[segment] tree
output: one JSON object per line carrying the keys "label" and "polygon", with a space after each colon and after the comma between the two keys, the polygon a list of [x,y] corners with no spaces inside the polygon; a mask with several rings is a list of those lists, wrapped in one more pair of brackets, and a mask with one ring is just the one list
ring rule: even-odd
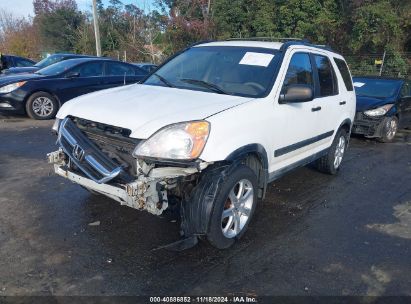
{"label": "tree", "polygon": [[77,8],[76,2],[73,0],[34,0],[33,3],[35,14],[34,22],[38,27],[41,40],[46,51],[70,51],[75,49],[77,34],[79,28],[85,21],[85,17]]}

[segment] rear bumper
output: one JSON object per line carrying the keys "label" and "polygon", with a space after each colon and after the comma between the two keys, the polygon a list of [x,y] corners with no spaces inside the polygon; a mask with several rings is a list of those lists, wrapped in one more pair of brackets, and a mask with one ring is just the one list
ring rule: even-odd
{"label": "rear bumper", "polygon": [[357,112],[355,118],[352,130],[352,133],[355,134],[363,135],[367,137],[381,137],[384,125],[383,123],[386,116],[376,117],[369,117],[365,115],[361,112]]}

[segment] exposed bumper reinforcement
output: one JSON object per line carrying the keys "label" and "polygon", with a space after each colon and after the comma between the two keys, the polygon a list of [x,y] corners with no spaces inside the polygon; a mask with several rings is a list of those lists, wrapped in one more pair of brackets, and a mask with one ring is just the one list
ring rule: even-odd
{"label": "exposed bumper reinforcement", "polygon": [[[156,215],[160,215],[168,206],[167,195],[166,191],[158,191],[157,184],[160,182],[153,180],[137,180],[123,186],[117,186],[106,184],[99,184],[90,179],[73,172],[63,166],[58,164],[54,164],[54,169],[55,173],[70,180],[75,183],[104,195],[118,202],[122,205],[125,205],[138,210],[145,210]],[[160,199],[159,195],[163,196]]]}

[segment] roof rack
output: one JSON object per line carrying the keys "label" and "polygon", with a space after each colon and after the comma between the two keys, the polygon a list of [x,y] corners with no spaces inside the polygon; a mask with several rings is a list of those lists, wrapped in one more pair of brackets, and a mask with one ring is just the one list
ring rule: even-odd
{"label": "roof rack", "polygon": [[280,42],[297,41],[301,41],[309,43],[310,42],[306,39],[297,38],[289,37],[282,38],[280,37],[246,37],[242,38],[230,38],[225,40],[228,41],[256,41],[275,42]]}
{"label": "roof rack", "polygon": [[334,51],[333,50],[330,46],[326,45],[319,45],[311,43],[308,39],[305,39],[289,37],[282,38],[280,37],[246,37],[242,38],[234,38],[226,39],[226,41],[255,41],[276,42],[282,42],[284,43],[281,49],[287,49],[289,46],[294,45],[304,45],[318,48],[330,51]]}

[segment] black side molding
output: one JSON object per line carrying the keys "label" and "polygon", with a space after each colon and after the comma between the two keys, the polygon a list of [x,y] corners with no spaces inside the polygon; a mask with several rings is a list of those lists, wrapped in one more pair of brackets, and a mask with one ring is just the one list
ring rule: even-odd
{"label": "black side molding", "polygon": [[333,135],[334,131],[330,131],[325,133],[324,133],[314,137],[298,142],[282,148],[278,149],[274,151],[274,157],[278,157],[288,153],[292,152],[305,146],[309,145]]}
{"label": "black side molding", "polygon": [[320,158],[328,153],[329,149],[329,148],[326,149],[321,151],[317,153],[299,161],[298,162],[285,167],[273,172],[269,174],[269,181],[270,183],[275,180],[283,176],[290,171],[291,171],[299,167],[305,166],[306,165]]}

